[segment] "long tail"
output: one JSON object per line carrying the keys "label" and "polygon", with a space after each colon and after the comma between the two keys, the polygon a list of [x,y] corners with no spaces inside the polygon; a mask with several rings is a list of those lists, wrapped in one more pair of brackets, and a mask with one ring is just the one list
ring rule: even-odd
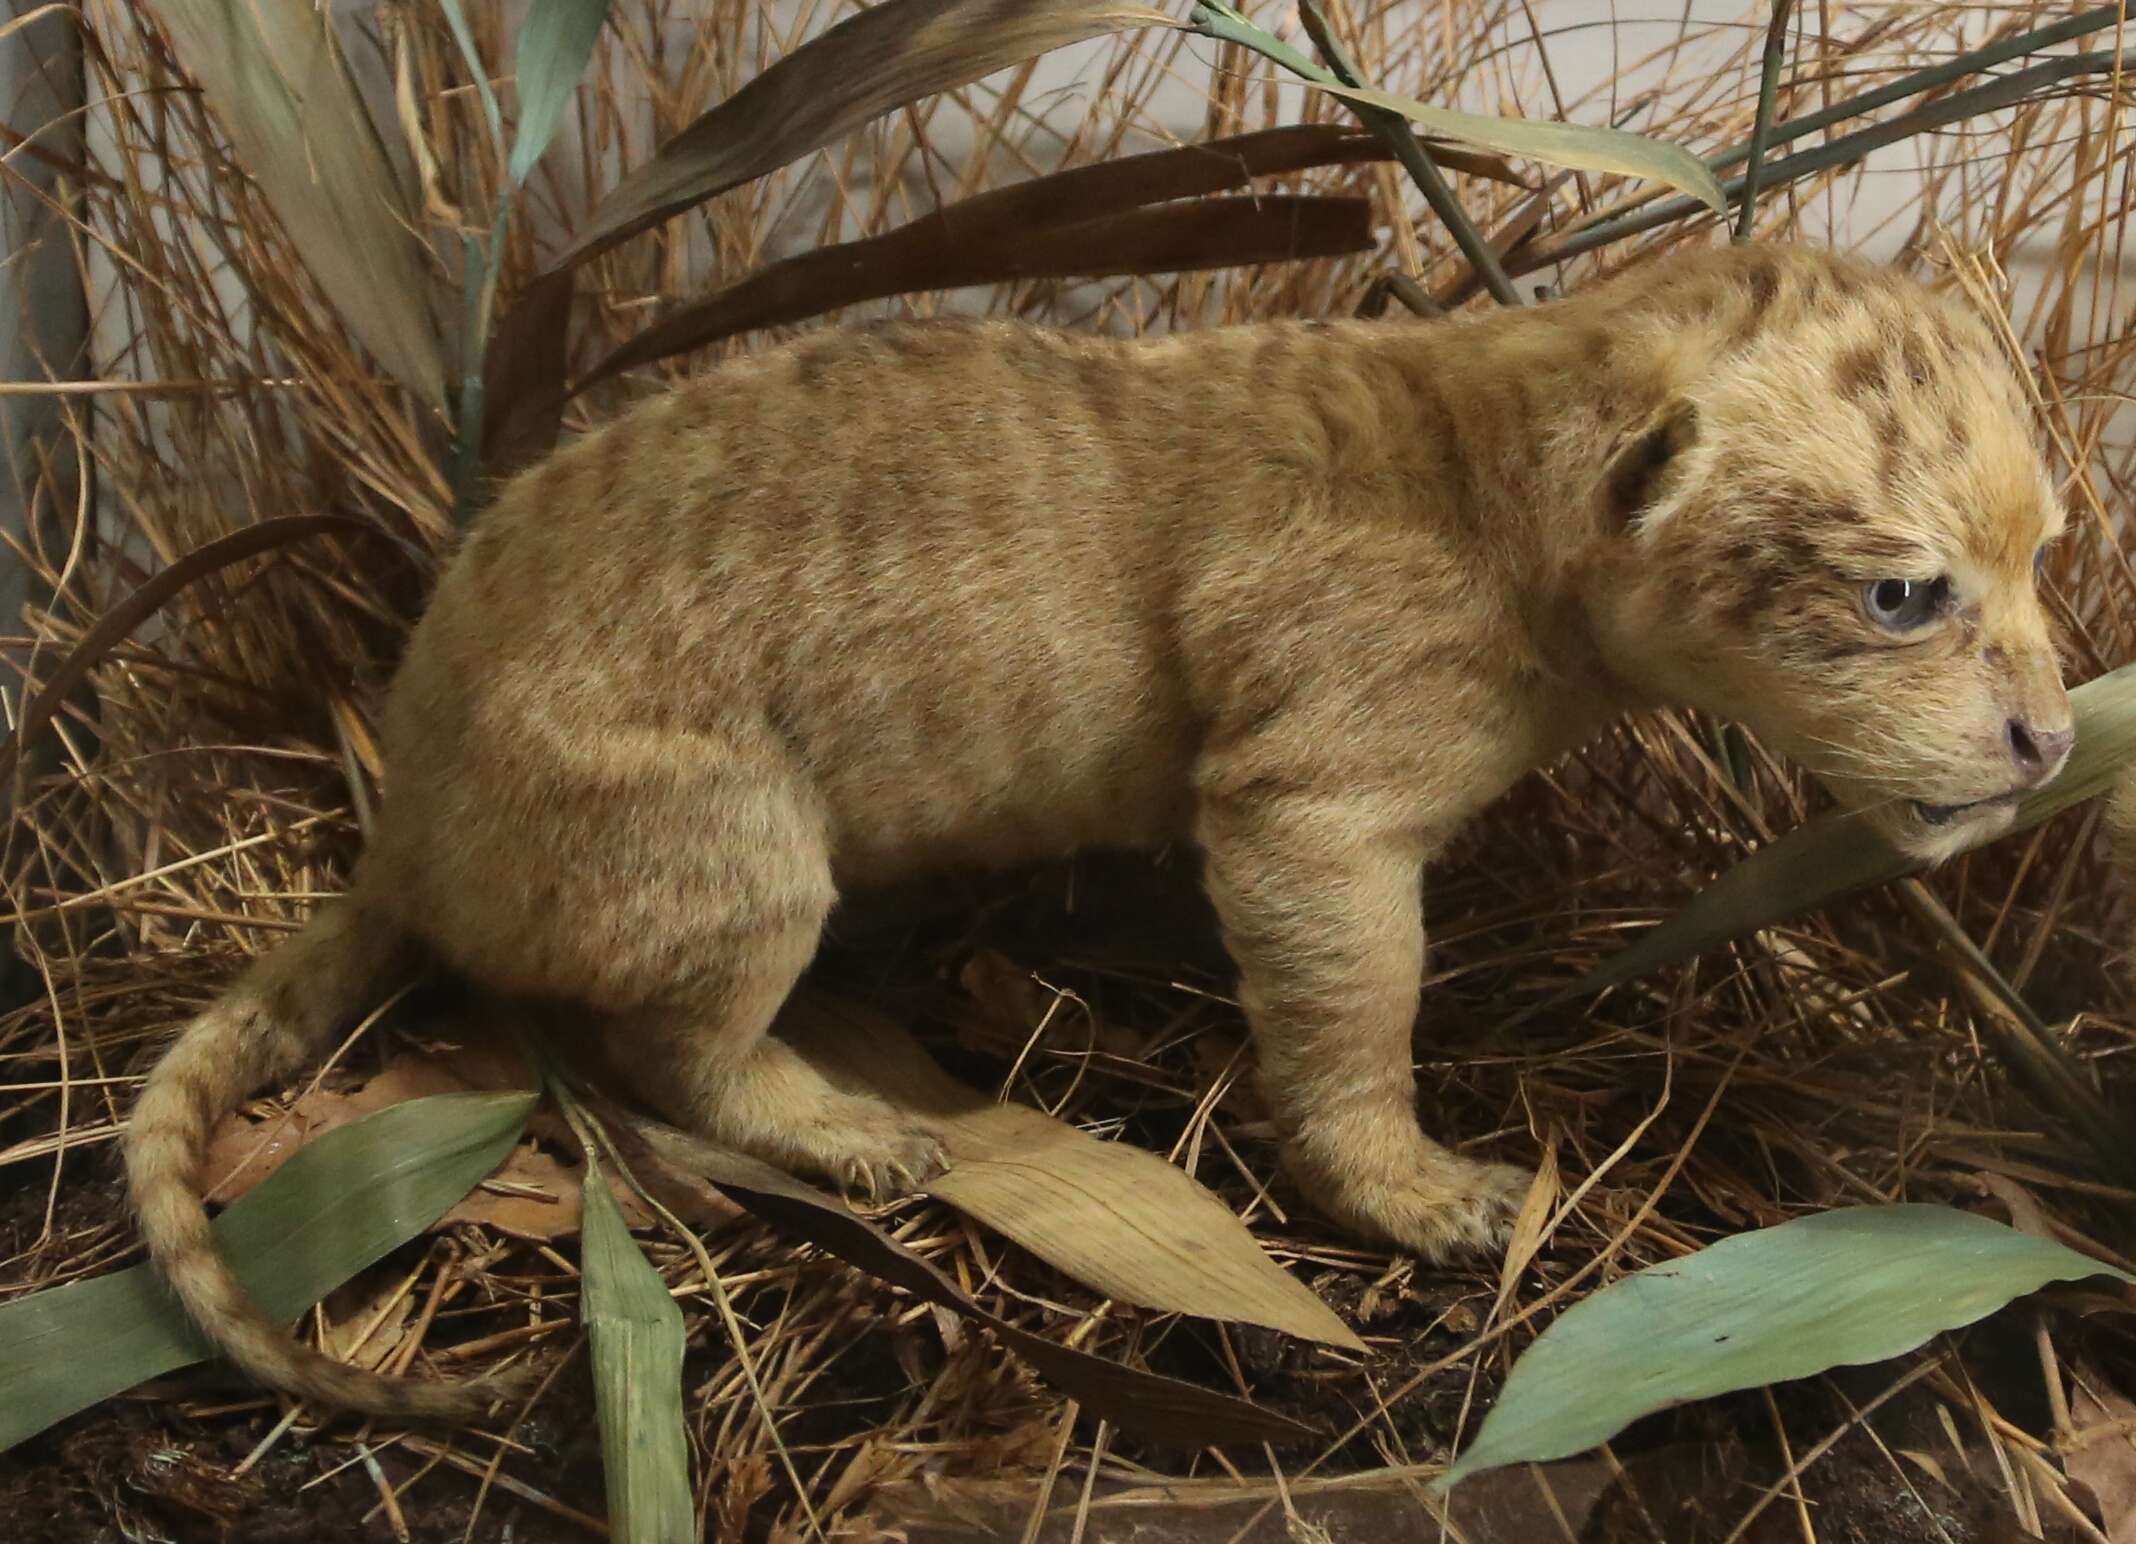
{"label": "long tail", "polygon": [[392,921],[353,896],[323,905],[303,932],[255,963],[224,997],[192,1022],[152,1072],[134,1108],[125,1147],[132,1197],[151,1256],[199,1328],[231,1360],[256,1380],[320,1406],[357,1411],[397,1421],[463,1421],[477,1418],[510,1387],[508,1380],[422,1381],[386,1376],[338,1362],[301,1343],[267,1316],[240,1283],[216,1245],[198,1181],[211,1132],[249,1091],[320,1058],[335,1035],[382,995],[411,952]]}

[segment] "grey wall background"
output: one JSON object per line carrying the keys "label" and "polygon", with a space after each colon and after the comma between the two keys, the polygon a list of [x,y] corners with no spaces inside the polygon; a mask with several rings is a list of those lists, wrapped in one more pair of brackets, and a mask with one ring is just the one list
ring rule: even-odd
{"label": "grey wall background", "polygon": [[[68,160],[80,156],[82,85],[78,33],[67,15],[49,14],[31,20],[0,42],[0,118],[31,142],[5,151],[11,173],[0,190],[0,268],[8,277],[8,304],[0,310],[0,355],[9,383],[26,384],[81,374],[85,316],[80,284],[63,221],[49,202],[67,197],[63,178],[34,148]],[[0,522],[19,538],[40,493],[38,444],[50,445],[62,409],[80,410],[81,400],[14,391],[0,398],[0,449],[7,474],[0,481]],[[10,551],[0,566],[0,633],[18,634],[28,577]],[[41,9],[37,0],[7,0],[11,20]],[[11,669],[3,686],[12,699],[19,680]]]}
{"label": "grey wall background", "polygon": [[[67,196],[57,168],[19,144],[3,151],[12,174],[0,182],[0,270],[7,278],[6,304],[0,304],[0,359],[10,388],[81,375],[87,312],[64,221],[53,205]],[[49,13],[29,21],[0,41],[0,120],[58,158],[79,158],[82,85],[79,39],[70,16]],[[22,540],[32,520],[57,528],[53,496],[67,497],[68,483],[48,484],[40,451],[56,448],[61,411],[86,406],[83,400],[11,388],[0,401],[0,537]],[[19,711],[26,651],[19,642],[24,606],[31,598],[28,573],[11,546],[0,545],[0,656],[0,701],[10,730]],[[0,946],[0,1010],[19,1000],[30,984],[11,950]],[[37,11],[35,0],[8,0],[6,15],[12,21]],[[0,822],[10,814],[11,790],[0,787]]]}

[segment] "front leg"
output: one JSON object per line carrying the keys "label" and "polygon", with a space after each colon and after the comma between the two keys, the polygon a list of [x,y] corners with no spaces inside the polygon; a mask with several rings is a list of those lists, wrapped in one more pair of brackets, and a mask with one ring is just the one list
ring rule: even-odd
{"label": "front leg", "polygon": [[1459,1157],[1425,1135],[1416,1119],[1411,1043],[1424,960],[1420,886],[1425,840],[1386,811],[1309,794],[1287,793],[1205,801],[1198,822],[1211,896],[1241,978],[1241,1000],[1252,1030],[1263,1092],[1283,1134],[1285,1165],[1305,1194],[1343,1226],[1441,1261],[1464,1246],[1486,1248],[1502,1243],[1530,1180],[1521,1169]]}

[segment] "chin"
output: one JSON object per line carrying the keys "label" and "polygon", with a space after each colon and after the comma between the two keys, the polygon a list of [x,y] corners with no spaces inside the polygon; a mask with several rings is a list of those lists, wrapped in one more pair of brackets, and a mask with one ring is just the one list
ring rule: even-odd
{"label": "chin", "polygon": [[2016,809],[2010,804],[1998,804],[1970,810],[1939,823],[1924,818],[1910,801],[1887,801],[1871,806],[1863,817],[1896,849],[1916,863],[1934,867],[2006,833],[2016,821]]}

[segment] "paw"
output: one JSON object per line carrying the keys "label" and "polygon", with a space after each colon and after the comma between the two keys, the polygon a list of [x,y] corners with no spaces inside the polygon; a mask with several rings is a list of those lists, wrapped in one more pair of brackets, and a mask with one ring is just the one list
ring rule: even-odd
{"label": "paw", "polygon": [[1434,1264],[1445,1263],[1462,1254],[1496,1251],[1505,1244],[1531,1184],[1532,1174],[1515,1166],[1437,1155],[1431,1164],[1412,1174],[1346,1178],[1316,1197],[1334,1220],[1354,1232],[1397,1245]]}
{"label": "paw", "polygon": [[833,1134],[830,1144],[836,1149],[821,1166],[843,1187],[878,1201],[914,1192],[941,1174],[948,1166],[948,1157],[937,1135],[886,1106],[871,1100],[864,1107],[867,1115]]}

